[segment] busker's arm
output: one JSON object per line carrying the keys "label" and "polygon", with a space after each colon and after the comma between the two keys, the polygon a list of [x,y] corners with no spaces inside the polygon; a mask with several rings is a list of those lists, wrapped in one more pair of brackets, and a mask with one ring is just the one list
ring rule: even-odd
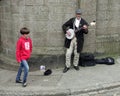
{"label": "busker's arm", "polygon": [[71,27],[73,23],[72,24],[72,19],[70,19],[62,25],[62,28],[64,32],[65,35],[66,33],[66,31]]}

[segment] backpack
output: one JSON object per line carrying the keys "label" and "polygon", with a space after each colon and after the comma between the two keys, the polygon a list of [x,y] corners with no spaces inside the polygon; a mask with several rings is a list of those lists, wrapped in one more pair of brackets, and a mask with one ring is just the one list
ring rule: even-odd
{"label": "backpack", "polygon": [[96,64],[94,54],[90,53],[81,53],[80,55],[79,62],[79,66],[84,66],[82,67],[91,66],[95,66]]}

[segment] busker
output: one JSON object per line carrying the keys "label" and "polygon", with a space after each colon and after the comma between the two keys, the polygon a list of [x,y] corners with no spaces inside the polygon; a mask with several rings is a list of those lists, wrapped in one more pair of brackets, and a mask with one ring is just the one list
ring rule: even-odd
{"label": "busker", "polygon": [[74,51],[74,57],[73,64],[75,69],[78,70],[79,70],[78,61],[79,63],[79,57],[81,52],[83,48],[84,38],[84,34],[87,34],[88,32],[88,24],[81,16],[82,14],[81,9],[77,9],[75,13],[76,15],[75,17],[71,18],[66,22],[63,24],[62,28],[66,37],[65,40],[66,54],[65,58],[66,56],[65,61],[65,67],[63,71],[63,73],[67,72],[70,68],[71,64],[71,56]]}

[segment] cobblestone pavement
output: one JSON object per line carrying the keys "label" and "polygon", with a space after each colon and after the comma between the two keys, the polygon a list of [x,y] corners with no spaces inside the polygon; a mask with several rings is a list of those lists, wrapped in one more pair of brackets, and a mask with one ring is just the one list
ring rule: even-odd
{"label": "cobblestone pavement", "polygon": [[28,81],[28,86],[24,88],[23,88],[21,84],[17,84],[15,83],[15,79],[17,71],[13,71],[2,69],[0,69],[0,96],[120,96],[120,63],[118,59],[115,65],[98,65],[91,67],[80,67],[80,68],[79,72],[72,68],[66,73],[62,73],[62,69],[51,70],[54,72],[49,76],[43,76],[43,72],[40,71],[40,70],[32,72],[29,72]]}

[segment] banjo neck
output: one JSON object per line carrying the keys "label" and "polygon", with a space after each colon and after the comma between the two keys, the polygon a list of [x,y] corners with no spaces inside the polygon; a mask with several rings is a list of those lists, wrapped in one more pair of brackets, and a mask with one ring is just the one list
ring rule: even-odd
{"label": "banjo neck", "polygon": [[81,27],[75,30],[73,31],[76,33],[82,29],[84,27]]}

